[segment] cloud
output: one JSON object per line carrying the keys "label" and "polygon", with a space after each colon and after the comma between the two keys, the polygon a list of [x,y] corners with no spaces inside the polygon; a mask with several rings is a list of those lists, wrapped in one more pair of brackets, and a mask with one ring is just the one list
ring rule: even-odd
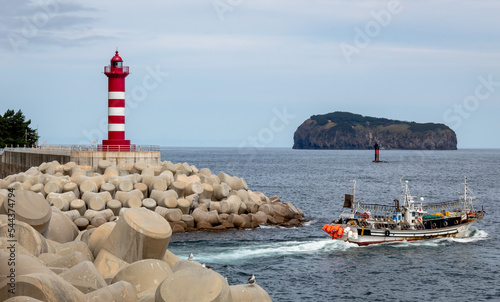
{"label": "cloud", "polygon": [[92,38],[101,39],[103,36],[95,31],[92,25],[97,19],[91,15],[97,12],[97,9],[80,4],[63,0],[41,0],[37,1],[3,1],[0,16],[0,49],[7,51],[18,52],[24,50],[34,49],[39,50],[38,46],[56,45],[64,47],[81,45],[82,41],[88,40]]}
{"label": "cloud", "polygon": [[[351,65],[347,63],[339,47],[340,43],[354,43],[357,28],[363,30],[367,23],[374,20],[373,14],[386,9],[391,0],[219,0],[234,5],[221,22],[213,4],[215,0],[151,0],[126,2],[115,0],[39,0],[43,3],[58,3],[58,9],[43,8],[35,1],[13,0],[0,3],[0,51],[2,55],[4,98],[14,103],[52,129],[45,132],[70,138],[88,124],[95,123],[84,118],[71,128],[51,125],[52,121],[45,118],[54,112],[67,124],[73,123],[76,117],[62,114],[68,109],[59,105],[87,104],[79,109],[79,115],[105,117],[106,111],[94,110],[95,103],[105,108],[106,78],[101,74],[103,65],[107,65],[117,45],[132,74],[126,80],[129,88],[141,84],[146,66],[158,66],[172,74],[162,86],[150,94],[148,101],[135,112],[137,120],[163,120],[165,112],[171,113],[168,121],[172,126],[186,123],[182,113],[195,111],[199,118],[222,121],[250,135],[267,121],[256,121],[254,117],[285,105],[306,117],[339,109],[369,115],[411,120],[439,122],[443,111],[469,94],[479,76],[500,70],[499,1],[488,0],[476,1],[462,0],[400,1],[403,8],[360,53],[353,56]],[[181,135],[198,140],[200,136],[196,129],[187,129]],[[498,99],[494,98],[474,113],[480,120],[481,114]],[[215,127],[205,133],[209,142],[220,136]],[[11,40],[14,35],[20,44],[16,53]],[[239,141],[238,131],[233,129],[232,141]],[[150,135],[154,138],[163,136],[153,129]],[[171,131],[172,140],[180,140],[175,131]],[[25,83],[30,83],[31,89],[24,89]],[[67,95],[72,95],[71,103],[67,103]],[[145,131],[139,126],[136,131]]]}

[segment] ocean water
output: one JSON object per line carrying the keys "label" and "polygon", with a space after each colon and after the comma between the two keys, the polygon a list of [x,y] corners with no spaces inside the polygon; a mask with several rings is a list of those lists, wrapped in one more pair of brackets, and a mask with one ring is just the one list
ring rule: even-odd
{"label": "ocean water", "polygon": [[[270,197],[276,195],[302,209],[310,222],[299,228],[264,227],[253,230],[217,232],[198,232],[173,235],[169,247],[172,252],[185,260],[192,251],[196,261],[212,265],[214,270],[226,277],[230,285],[244,283],[254,273],[258,284],[266,290],[274,301],[429,301],[434,300],[457,301],[500,301],[500,258],[499,225],[495,217],[500,214],[500,150],[416,151],[381,151],[381,158],[389,163],[372,163],[373,151],[264,149],[199,148],[162,148],[162,159],[174,162],[187,162],[199,168],[210,168],[213,173],[223,172],[245,178],[250,190],[260,191]],[[352,192],[352,180],[356,179],[356,200],[390,204],[392,200],[401,196],[401,178],[410,178],[411,194],[429,201],[455,200],[463,190],[463,182],[466,175],[470,189],[477,195],[476,207],[484,206],[485,218],[472,227],[468,239],[440,239],[427,241],[362,247],[332,240],[320,228],[339,216],[342,210],[344,194]]]}

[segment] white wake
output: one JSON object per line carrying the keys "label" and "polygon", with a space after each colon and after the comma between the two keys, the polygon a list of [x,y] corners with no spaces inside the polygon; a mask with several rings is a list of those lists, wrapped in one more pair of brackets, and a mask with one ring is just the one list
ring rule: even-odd
{"label": "white wake", "polygon": [[291,241],[271,243],[261,244],[257,245],[241,246],[233,248],[227,246],[220,250],[205,251],[197,255],[195,261],[202,262],[224,264],[250,260],[263,257],[276,257],[284,255],[294,255],[318,253],[329,251],[344,251],[356,245],[336,240],[328,239],[323,240],[307,241]]}
{"label": "white wake", "polygon": [[407,242],[405,241],[398,243],[393,244],[394,247],[420,246],[440,246],[440,245],[452,242],[459,243],[471,243],[479,241],[486,240],[489,236],[487,232],[473,228],[470,228],[466,237],[460,238],[447,237],[443,238],[432,239],[428,240],[414,241]]}

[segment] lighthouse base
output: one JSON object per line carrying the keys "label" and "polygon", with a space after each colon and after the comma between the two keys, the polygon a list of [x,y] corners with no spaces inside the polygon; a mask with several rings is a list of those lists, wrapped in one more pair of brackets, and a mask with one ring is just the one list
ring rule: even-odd
{"label": "lighthouse base", "polygon": [[[100,161],[105,160],[109,161],[113,165],[115,165],[119,168],[131,168],[136,162],[143,162],[149,165],[159,165],[161,162],[161,151],[133,151],[129,152],[123,151],[119,152],[107,151],[84,151],[74,150],[71,151],[70,160],[80,166],[97,167]],[[139,146],[131,145],[137,150],[145,149],[146,146]],[[159,145],[156,149],[159,150]]]}
{"label": "lighthouse base", "polygon": [[98,151],[119,152],[131,152],[136,150],[136,146],[130,144],[130,140],[103,140],[103,144],[102,145],[98,145]]}

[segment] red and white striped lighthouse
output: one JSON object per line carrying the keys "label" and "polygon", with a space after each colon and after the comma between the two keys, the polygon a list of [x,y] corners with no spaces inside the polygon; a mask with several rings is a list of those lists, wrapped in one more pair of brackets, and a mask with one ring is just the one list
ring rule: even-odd
{"label": "red and white striped lighthouse", "polygon": [[132,151],[131,149],[130,140],[125,140],[125,77],[127,77],[129,73],[129,66],[123,66],[123,61],[116,50],[115,56],[111,60],[110,65],[104,67],[104,73],[108,78],[108,140],[103,140],[103,151]]}

